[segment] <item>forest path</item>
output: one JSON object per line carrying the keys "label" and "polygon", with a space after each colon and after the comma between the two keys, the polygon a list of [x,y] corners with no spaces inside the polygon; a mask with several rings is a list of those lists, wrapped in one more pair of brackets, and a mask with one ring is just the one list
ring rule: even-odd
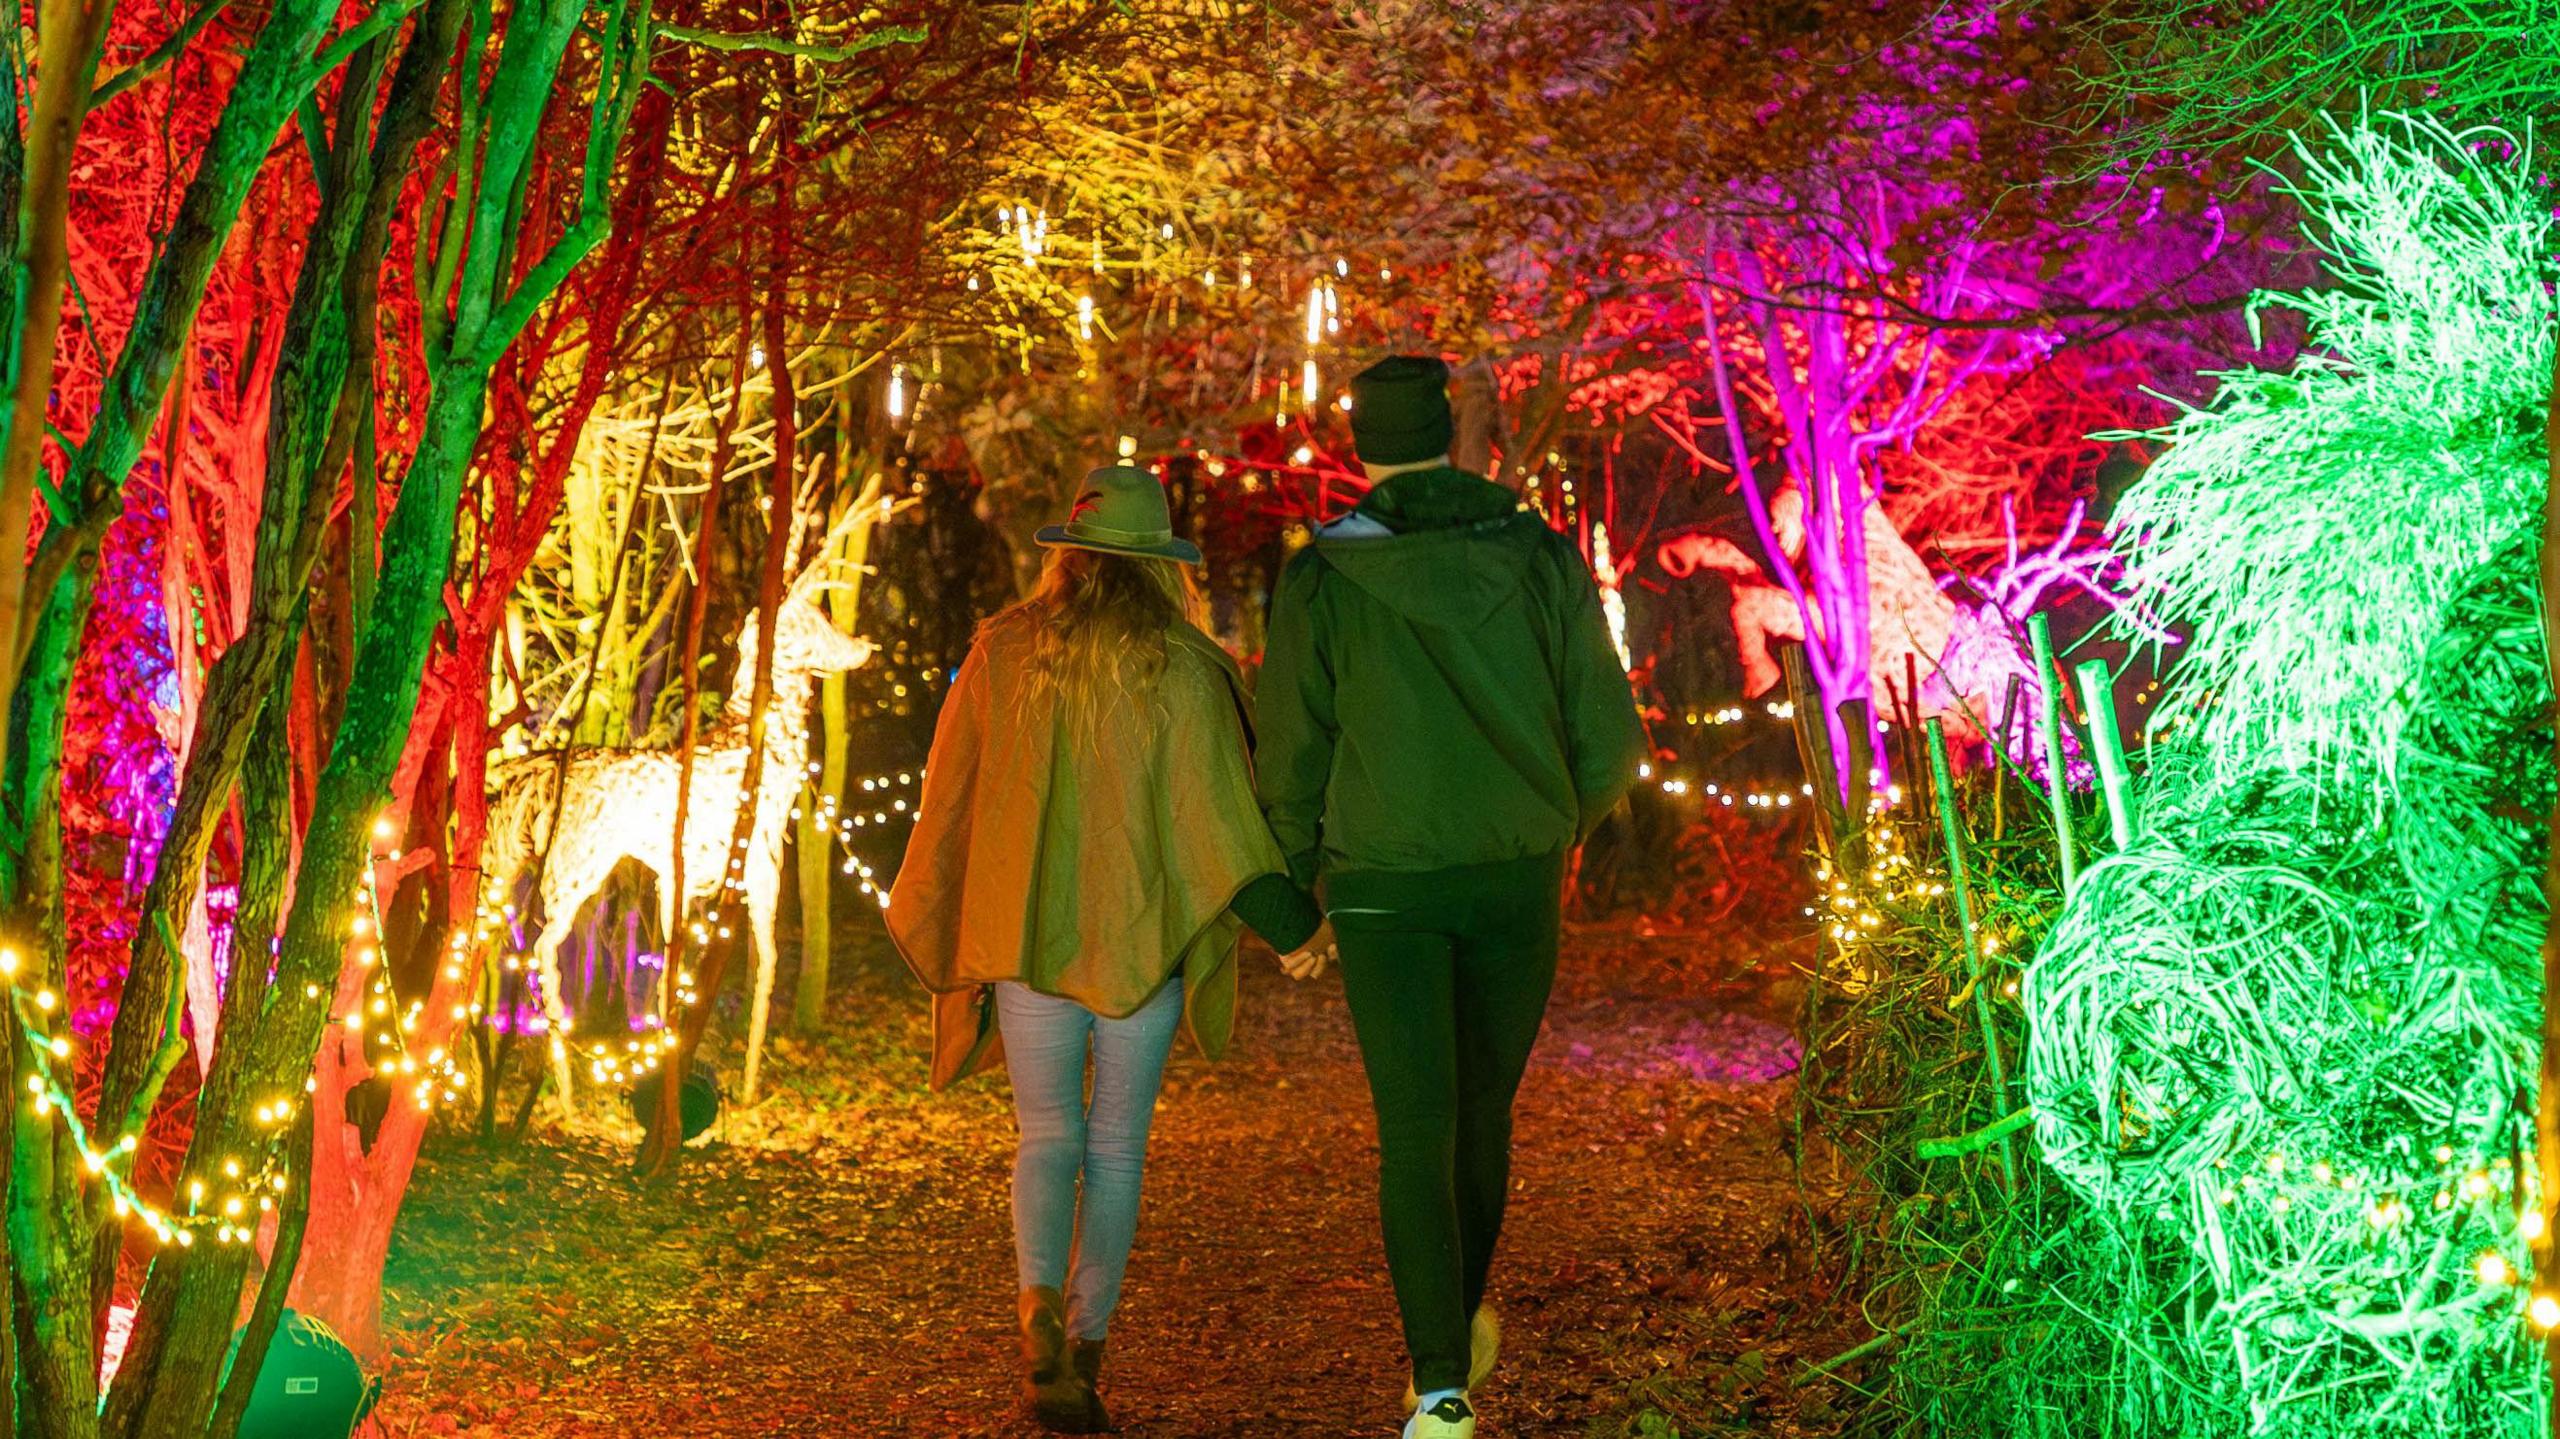
{"label": "forest path", "polygon": [[[378,1436],[1029,1436],[1016,1404],[1008,1202],[1009,1106],[1000,1078],[934,1097],[922,1089],[923,1008],[902,975],[870,945],[839,986],[827,1038],[778,1047],[772,1098],[704,1141],[663,1189],[635,1186],[622,1132],[557,1132],[493,1158],[458,1136],[432,1142],[394,1244],[385,1312],[397,1354]],[[1841,1348],[1848,1317],[1803,1270],[1801,1205],[1783,1149],[1795,1049],[1771,977],[1784,968],[1731,936],[1651,936],[1621,929],[1576,930],[1519,1110],[1515,1191],[1494,1290],[1509,1332],[1500,1372],[1481,1394],[1485,1435],[1707,1436],[1822,1432],[1828,1408],[1787,1388],[1785,1374]],[[1337,977],[1297,986],[1250,960],[1237,1044],[1223,1065],[1178,1051],[1155,1127],[1144,1220],[1105,1376],[1115,1420],[1131,1439],[1387,1436],[1397,1432],[1402,1353],[1374,1215],[1374,1127]]]}

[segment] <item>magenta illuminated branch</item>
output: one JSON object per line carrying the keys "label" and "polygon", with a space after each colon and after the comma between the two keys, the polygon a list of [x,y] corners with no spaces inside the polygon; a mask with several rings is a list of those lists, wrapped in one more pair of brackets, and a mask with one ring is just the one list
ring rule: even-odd
{"label": "magenta illuminated branch", "polygon": [[2159,645],[2175,645],[2181,641],[2140,599],[2105,585],[2109,572],[2118,568],[2118,556],[2105,546],[2073,551],[2086,522],[2087,500],[2075,500],[2052,542],[2022,557],[2013,497],[2004,496],[2001,501],[2006,550],[2005,563],[1976,588],[2011,624],[2019,624],[2044,605],[2047,592],[2057,584],[2072,587],[2100,602],[2140,638]]}

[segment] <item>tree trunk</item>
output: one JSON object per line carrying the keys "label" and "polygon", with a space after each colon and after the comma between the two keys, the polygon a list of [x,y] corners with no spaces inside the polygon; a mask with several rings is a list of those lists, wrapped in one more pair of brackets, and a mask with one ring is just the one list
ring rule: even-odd
{"label": "tree trunk", "polygon": [[[343,899],[367,878],[374,820],[386,802],[412,717],[453,548],[453,509],[480,423],[485,367],[440,374],[421,439],[385,535],[383,575],[373,618],[359,649],[345,712],[317,787],[272,994],[259,1023],[221,1036],[214,1075],[200,1099],[196,1138],[182,1173],[200,1181],[217,1172],[222,1159],[263,1145],[247,1107],[302,1090],[298,1080],[316,1054],[339,982],[353,914]],[[153,1266],[135,1323],[134,1344],[156,1360],[130,1391],[121,1372],[110,1412],[118,1435],[192,1434],[209,1409],[246,1266],[239,1258],[207,1262],[202,1247]]]}
{"label": "tree trunk", "polygon": [[[818,793],[822,804],[804,813],[800,857],[803,924],[801,963],[795,996],[794,1025],[798,1033],[814,1034],[822,1027],[831,968],[835,838],[826,801],[840,805],[847,785],[851,736],[848,677],[831,673],[821,678],[820,697],[823,755]],[[842,587],[827,590],[824,601],[838,627],[851,634],[858,618],[861,579],[866,567],[873,518],[858,518],[844,538],[841,568],[846,577]],[[857,510],[877,510],[880,486],[875,478],[866,482],[851,503]],[[810,896],[819,896],[813,910]]]}
{"label": "tree trunk", "polygon": [[[322,0],[285,0],[273,9],[246,57],[141,293],[88,437],[71,460],[63,491],[71,512],[47,529],[25,582],[46,595],[44,614],[8,653],[24,656],[17,696],[12,707],[8,796],[26,831],[21,844],[0,847],[0,888],[22,933],[31,919],[43,929],[46,965],[59,963],[59,781],[69,675],[94,594],[99,542],[121,508],[121,491],[161,404],[219,251],[278,130],[313,85],[309,56],[336,7]],[[94,1338],[105,1301],[92,1259],[66,1264],[58,1256],[87,1249],[101,1195],[83,1197],[81,1167],[56,1165],[48,1193],[21,1184],[12,1195],[13,1247],[46,1263],[45,1281],[21,1286],[35,1313],[28,1327],[46,1345],[39,1402],[68,1433],[96,1428]],[[136,1129],[131,1101],[185,1054],[175,1006],[184,996],[164,962],[156,986],[146,976],[140,1001],[120,1005],[119,1041],[109,1051],[97,1143],[108,1148]],[[20,423],[0,448],[0,527],[12,475],[34,476],[42,428]],[[36,332],[58,324],[59,278],[29,298],[37,325],[22,326],[21,355],[50,373],[50,336],[34,356]],[[81,80],[78,105],[67,108],[41,142],[68,150],[88,88]],[[41,418],[44,387],[21,366],[19,420]],[[47,67],[66,77],[96,63],[94,39]],[[22,598],[0,583],[0,620],[15,612]],[[37,233],[28,232],[40,248],[58,242]]]}
{"label": "tree trunk", "polygon": [[[310,73],[313,48],[339,8],[328,0],[282,0],[269,13],[241,66],[136,302],[134,321],[108,375],[90,431],[68,463],[62,495],[69,514],[47,528],[26,573],[26,588],[53,595],[58,585],[92,569],[99,542],[121,510],[122,488],[138,460],[183,352],[211,272],[274,140],[318,78]],[[68,608],[49,603],[39,625],[57,616],[84,621],[86,597]],[[0,451],[0,504],[5,504],[9,460]],[[59,725],[61,715],[32,713],[33,723]],[[20,630],[20,652],[38,642]],[[13,604],[0,584],[0,614]],[[24,735],[12,734],[10,745],[25,743]]]}
{"label": "tree trunk", "polygon": [[[419,1059],[450,1051],[463,1026],[452,1013],[477,988],[484,949],[476,932],[486,815],[485,766],[490,743],[488,708],[478,678],[489,673],[490,635],[457,636],[453,648],[439,655],[437,691],[449,698],[421,700],[419,724],[434,714],[439,727],[426,743],[430,755],[404,758],[391,807],[410,814],[412,829],[444,830],[446,813],[423,795],[426,766],[449,756],[455,770],[449,790],[451,834],[441,900],[447,945],[425,974],[427,1001],[408,1037]],[[380,1334],[381,1276],[400,1206],[429,1126],[430,1112],[420,1103],[393,1103],[367,1146],[353,1125],[332,1125],[318,1137],[310,1172],[309,1264],[293,1277],[292,1307],[328,1324],[338,1337],[370,1362],[388,1358]],[[326,1114],[342,1111],[348,1091],[370,1075],[356,1047],[324,1040],[316,1073],[315,1101]],[[342,1000],[361,991],[361,973],[342,976]],[[414,726],[409,747],[416,751],[420,735]]]}
{"label": "tree trunk", "polygon": [[835,839],[831,810],[825,802],[842,797],[849,750],[845,678],[831,673],[820,678],[820,725],[822,753],[818,783],[810,789],[811,799],[802,806],[796,841],[801,925],[800,953],[792,1017],[794,1033],[811,1036],[822,1029],[825,1000],[830,983]]}
{"label": "tree trunk", "polygon": [[[766,513],[768,527],[759,602],[760,636],[749,728],[749,751],[742,774],[731,873],[742,873],[735,861],[747,852],[763,785],[786,783],[798,789],[807,781],[805,740],[797,754],[785,756],[787,776],[766,773],[774,659],[780,648],[779,610],[791,558],[792,518],[797,508],[797,399],[789,364],[785,282],[777,265],[774,293],[765,315],[766,347],[773,379],[774,456]],[[741,1103],[751,1108],[756,1102],[778,956],[778,934],[768,935],[760,926],[750,900],[744,934],[755,957]],[[789,205],[786,185],[778,230],[788,232]],[[806,734],[795,715],[789,733]],[[806,704],[806,693],[795,693],[794,703]],[[704,986],[706,994],[716,992],[716,983]]]}
{"label": "tree trunk", "polygon": [[[184,957],[170,948],[171,926],[197,911],[208,851],[291,639],[301,632],[299,607],[329,516],[331,495],[353,449],[359,411],[370,409],[375,315],[370,284],[350,277],[377,268],[387,243],[389,216],[424,131],[460,25],[458,0],[438,0],[414,33],[391,96],[379,151],[371,134],[375,101],[390,42],[379,39],[357,51],[339,93],[334,137],[320,178],[321,204],[289,304],[271,406],[249,607],[241,632],[209,669],[173,816],[143,903],[117,1014],[115,1044],[105,1083],[99,1113],[121,1133],[139,1136],[172,1068],[168,1050],[150,1048],[163,993],[172,993]],[[97,1301],[112,1287],[119,1236],[102,1234],[97,1257]]]}
{"label": "tree trunk", "polygon": [[[700,726],[700,663],[720,505],[735,429],[744,407],[752,331],[743,316],[734,343],[732,402],[716,428],[695,535],[678,676],[682,723],[670,874],[659,879],[674,892],[666,910],[674,919],[666,940],[665,972],[657,991],[662,1017],[674,1023],[673,997],[690,958],[683,837],[689,820],[692,773]],[[665,1087],[672,1096],[677,1079]]]}
{"label": "tree trunk", "polygon": [[[457,1016],[480,992],[487,947],[480,916],[486,819],[486,765],[491,739],[485,687],[495,620],[558,502],[559,486],[539,477],[509,523],[513,558],[489,553],[486,534],[475,594],[438,658],[433,695],[424,698],[393,787],[414,834],[450,833],[443,876],[444,949],[426,970],[422,1017],[408,1032],[413,1057],[433,1067],[461,1038],[464,1021]],[[321,1148],[314,1160],[307,1263],[295,1277],[294,1307],[328,1323],[359,1354],[380,1357],[380,1275],[427,1127],[428,1113],[422,1105],[394,1103],[367,1150],[339,1125],[336,1145]],[[637,130],[644,135],[613,228],[640,227],[656,197],[657,161],[668,136],[673,108],[654,96]],[[615,301],[590,310],[590,334],[615,330],[639,251],[635,243],[605,260],[589,289],[610,291]],[[552,447],[565,461],[596,395],[589,382],[610,369],[611,350],[598,347]],[[318,1091],[325,1106],[341,1095],[354,1069],[325,1066]],[[428,795],[423,770],[448,755],[452,771],[440,802]],[[429,736],[415,728],[433,714],[439,727]],[[490,1086],[504,1066],[484,1067]]]}
{"label": "tree trunk", "polygon": [[[788,546],[767,538],[759,587],[760,642],[753,677],[737,820],[728,849],[729,863],[713,902],[714,916],[692,984],[693,1000],[680,1015],[673,1054],[663,1068],[637,1167],[653,1179],[671,1170],[683,1145],[678,1103],[681,1085],[706,1031],[733,944],[718,940],[719,916],[733,914],[738,887],[728,878],[742,872],[741,859],[751,830],[758,787],[762,783],[780,600]],[[787,535],[793,500],[796,435],[795,398],[790,389],[782,295],[778,285],[765,314],[765,346],[774,377],[774,447],[766,513],[772,531]],[[705,586],[696,592],[689,651],[697,652]],[[688,780],[695,738],[695,712],[688,708],[685,764]],[[675,847],[680,857],[687,818],[680,798]],[[706,558],[712,531],[708,503],[701,532]],[[676,970],[675,944],[671,937],[670,972]]]}
{"label": "tree trunk", "polygon": [[[15,1243],[0,1241],[0,1439],[17,1439],[19,1380]],[[0,609],[0,720],[0,774],[5,772],[8,719],[15,672],[14,645],[22,605],[23,550],[0,552],[0,592],[6,592],[5,608]],[[18,125],[0,126],[0,253],[18,256],[20,204],[24,195],[25,163],[24,136]],[[13,1105],[23,1086],[19,1029],[14,1002],[0,1002],[0,1078]],[[14,1120],[0,1122],[0,1235],[6,1235],[16,1141]],[[16,529],[4,519],[11,506],[0,499],[0,534],[23,536],[30,518],[31,497],[23,493],[15,507]],[[0,286],[0,335],[18,333],[18,297],[12,286]],[[0,67],[0,93],[14,116],[22,99],[16,67]]]}
{"label": "tree trunk", "polygon": [[[252,1311],[242,1331],[239,1346],[227,1366],[205,1439],[235,1439],[244,1418],[272,1340],[285,1310],[289,1278],[298,1268],[312,1200],[307,1186],[295,1186],[285,1195],[265,1271]],[[317,1117],[306,1109],[296,1124],[288,1155],[288,1170],[308,1170]]]}
{"label": "tree trunk", "polygon": [[[23,191],[13,196],[14,237],[10,317],[14,323],[5,412],[0,412],[0,714],[9,714],[24,654],[28,573],[24,548],[42,456],[68,270],[67,225],[70,181],[112,0],[39,0],[34,90],[23,152]],[[0,733],[0,764],[13,738]],[[17,95],[13,76],[10,97],[14,117]]]}
{"label": "tree trunk", "polygon": [[[328,454],[314,478],[314,499],[323,498],[358,446],[372,417],[371,367],[377,341],[378,267],[402,184],[434,115],[434,99],[448,71],[466,7],[458,0],[431,0],[402,57],[361,191],[346,192],[362,201],[363,223],[351,262],[333,291],[353,338],[350,372]],[[307,1224],[319,1237],[330,1239],[359,1230],[371,1191],[364,1178],[354,1130],[333,1120],[313,1133],[314,1164],[301,1174]],[[371,618],[372,476],[370,464],[358,464],[353,480],[358,502],[350,511],[350,576],[359,627]],[[353,1323],[369,1340],[378,1308],[379,1254],[368,1269],[346,1254],[357,1273],[348,1283],[368,1286],[365,1302],[334,1305],[320,1317],[341,1326]],[[320,1055],[315,1102],[325,1115],[337,1116],[353,1078],[331,1047]],[[304,1294],[339,1268],[338,1245],[315,1245],[323,1261],[311,1275],[296,1275],[293,1293],[306,1312],[318,1312]],[[375,1139],[376,1148],[414,1128],[423,1131],[423,1118],[412,1105],[393,1105]],[[370,118],[370,105],[358,107],[341,98],[341,151],[364,134],[348,117]],[[325,503],[307,508],[302,521],[312,535],[326,518]],[[428,1015],[436,1044],[445,1038],[447,1006]],[[295,552],[302,573],[307,578],[313,557],[308,548]],[[409,1163],[402,1163],[397,1182],[405,1184]],[[404,1153],[414,1163],[413,1142]],[[345,1326],[340,1336],[356,1343]]]}
{"label": "tree trunk", "polygon": [[[19,1134],[9,1206],[9,1241],[17,1266],[21,1375],[40,1436],[76,1439],[94,1432],[96,1379],[95,1326],[88,1259],[92,1220],[81,1196],[84,1166],[64,1119],[13,1106]],[[92,588],[77,569],[58,585],[22,673],[13,720],[28,739],[9,753],[5,792],[10,809],[24,817],[9,929],[26,943],[24,955],[44,989],[66,990],[61,879],[60,724],[28,726],[29,714],[60,713],[66,704],[75,660],[70,646],[80,624],[60,612],[75,605],[84,613]],[[19,1075],[35,1073],[34,1059],[21,1048],[13,1067]],[[57,1032],[68,1027],[67,1015],[58,1009],[52,1017]],[[52,1033],[24,1036],[42,1044]]]}

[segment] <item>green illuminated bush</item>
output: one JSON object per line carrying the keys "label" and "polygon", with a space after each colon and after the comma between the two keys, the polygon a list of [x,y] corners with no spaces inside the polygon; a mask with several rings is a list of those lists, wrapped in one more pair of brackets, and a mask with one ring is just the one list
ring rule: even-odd
{"label": "green illuminated bush", "polygon": [[[2306,317],[2314,352],[2287,370],[2225,373],[2217,397],[2156,436],[2171,446],[2120,505],[2117,540],[2143,597],[2187,639],[2135,792],[2142,828],[2129,848],[2086,865],[2066,898],[2043,836],[2015,832],[2039,807],[2010,783],[1995,819],[1982,783],[1966,793],[1976,907],[1997,950],[1984,983],[2019,983],[1995,1024],[2021,1080],[1995,1093],[1961,997],[1970,975],[1961,934],[1921,881],[1877,865],[1830,894],[1835,942],[1814,1002],[1805,1088],[1809,1125],[1859,1169],[1869,1201],[1854,1230],[1868,1313],[1892,1351],[1873,1418],[1896,1433],[2128,1439],[2542,1437],[2548,1429],[2538,1342],[2524,1316],[2539,1018],[2542,828],[2555,788],[2535,579],[2552,349],[2553,220],[2527,147],[2510,136],[2385,115],[2301,148],[2301,198],[2331,256],[2331,286],[2267,300]],[[2023,1102],[2033,1117],[2009,1169],[1988,1137]]]}
{"label": "green illuminated bush", "polygon": [[2143,837],[2087,871],[2026,975],[2027,1082],[2044,1159],[2095,1210],[2164,1241],[2184,1311],[2145,1357],[2271,1436],[2542,1434],[2544,1408],[2519,1275],[2530,1263],[2516,1224],[2528,1180],[2539,1012],[2536,824],[2552,797],[2548,747],[2533,737],[2550,695],[2530,603],[2551,366],[2551,214],[2524,146],[2502,134],[2385,116],[2302,150],[2301,197],[2332,255],[2333,287],[2271,301],[2303,312],[2318,352],[2285,371],[2224,374],[2216,401],[2163,432],[2173,446],[2124,500],[2118,540],[2151,602],[2190,638],[2162,714],[2173,727],[2142,785]]}

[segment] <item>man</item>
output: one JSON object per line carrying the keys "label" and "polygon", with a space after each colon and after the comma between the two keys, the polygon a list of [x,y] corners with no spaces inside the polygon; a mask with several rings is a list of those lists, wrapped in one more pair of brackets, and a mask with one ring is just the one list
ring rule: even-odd
{"label": "man", "polygon": [[1384,359],[1352,380],[1352,433],[1373,488],[1286,567],[1275,599],[1259,696],[1259,791],[1295,881],[1321,880],[1379,1124],[1381,1221],[1414,1377],[1406,1439],[1469,1439],[1476,1425],[1468,1391],[1491,1371],[1498,1332],[1483,1297],[1507,1193],[1512,1105],[1553,984],[1566,858],[1633,783],[1645,741],[1587,564],[1506,489],[1451,466],[1447,367],[1434,358]]}

